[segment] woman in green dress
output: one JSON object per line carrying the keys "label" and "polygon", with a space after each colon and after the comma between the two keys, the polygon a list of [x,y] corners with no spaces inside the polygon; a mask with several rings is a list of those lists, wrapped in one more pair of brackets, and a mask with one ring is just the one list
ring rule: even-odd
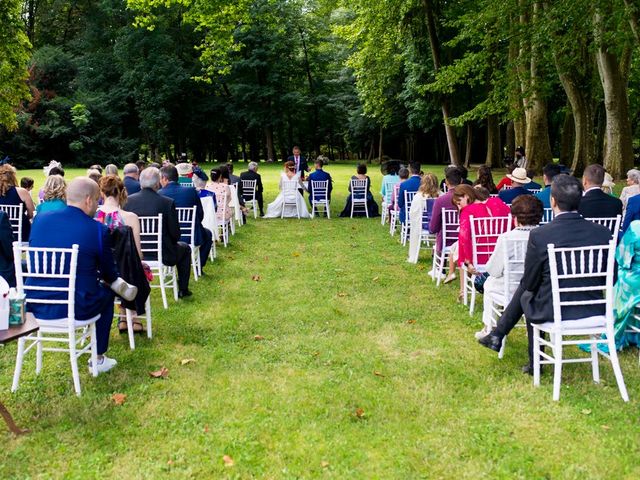
{"label": "woman in green dress", "polygon": [[616,260],[618,264],[618,277],[614,289],[614,301],[613,306],[615,321],[615,330],[616,348],[619,350],[631,344],[638,345],[640,339],[636,333],[624,333],[631,325],[640,328],[640,321],[634,316],[636,305],[640,304],[640,220],[632,222],[619,243],[616,254]]}

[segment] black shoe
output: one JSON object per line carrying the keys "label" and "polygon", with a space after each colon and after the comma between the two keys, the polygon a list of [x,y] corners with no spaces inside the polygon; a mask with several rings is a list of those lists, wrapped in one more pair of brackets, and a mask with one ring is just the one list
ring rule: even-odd
{"label": "black shoe", "polygon": [[492,332],[485,336],[479,339],[478,342],[485,347],[495,351],[499,352],[502,346],[503,337],[497,334],[492,331]]}
{"label": "black shoe", "polygon": [[532,365],[527,364],[523,366],[521,371],[522,371],[523,374],[527,374],[531,376],[533,376],[534,373],[534,369]]}
{"label": "black shoe", "polygon": [[188,290],[180,291],[178,293],[178,298],[181,298],[188,297],[192,295],[192,293],[191,291],[187,289]]}

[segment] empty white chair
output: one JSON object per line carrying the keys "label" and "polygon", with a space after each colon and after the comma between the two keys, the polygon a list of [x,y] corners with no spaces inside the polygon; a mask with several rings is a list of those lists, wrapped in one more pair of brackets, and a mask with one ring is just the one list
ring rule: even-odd
{"label": "empty white chair", "polygon": [[14,241],[22,242],[23,221],[27,221],[24,215],[24,206],[21,202],[19,205],[0,205],[0,210],[4,211],[7,215],[12,228],[13,236]]}
{"label": "empty white chair", "polygon": [[[329,180],[324,181],[311,181],[311,203],[312,207],[311,212],[311,217],[313,218],[316,210],[321,206],[329,219],[330,217],[330,202],[328,192]],[[319,209],[317,213],[320,213]]]}
{"label": "empty white chair", "polygon": [[[608,245],[602,245],[573,248],[557,248],[552,244],[548,244],[548,250],[554,318],[548,322],[541,324],[533,324],[534,386],[540,386],[540,364],[552,364],[554,368],[553,400],[559,400],[561,383],[562,365],[566,363],[591,362],[593,381],[598,384],[600,380],[599,363],[599,355],[605,356],[611,362],[620,393],[624,401],[628,401],[628,395],[621,370],[615,345],[613,305],[613,286],[616,242],[613,238]],[[590,306],[599,305],[604,307],[605,314],[573,320],[563,320],[563,307]],[[571,358],[564,358],[564,346],[591,345],[591,357]],[[576,286],[576,279],[589,279],[589,283],[582,286]],[[608,356],[598,349],[601,344],[607,345],[609,350]],[[541,337],[542,332],[550,334],[550,341]],[[549,347],[546,353],[541,350],[541,346]]]}
{"label": "empty white chair", "polygon": [[287,207],[291,207],[295,208],[296,214],[298,219],[302,218],[301,217],[299,207],[298,199],[299,191],[298,193],[299,184],[297,180],[284,180],[281,182],[283,198],[283,202],[281,214],[281,218],[285,218],[285,211]]}
{"label": "empty white chair", "polygon": [[409,235],[410,229],[410,224],[409,213],[411,208],[411,204],[416,193],[416,191],[405,191],[404,194],[405,218],[405,222],[401,224],[401,242],[403,246],[405,245]]}
{"label": "empty white chair", "polygon": [[351,208],[350,217],[353,218],[353,215],[357,208],[363,209],[367,218],[369,217],[368,207],[367,202],[367,180],[351,179],[350,183],[351,195]]}
{"label": "empty white chair", "polygon": [[[141,235],[141,247],[145,261],[152,270],[154,277],[154,282],[150,284],[152,288],[160,288],[164,307],[166,310],[168,307],[166,288],[173,288],[174,300],[178,300],[177,270],[175,266],[167,266],[163,264],[162,249],[162,213],[155,216],[139,216]],[[159,284],[154,284],[157,277]]]}
{"label": "empty white chair", "polygon": [[[511,215],[504,217],[486,217],[474,218],[471,214],[470,219],[470,223],[472,246],[472,263],[476,271],[480,273],[486,272],[486,263],[494,249],[499,235],[512,229],[512,219]],[[476,275],[470,272],[463,265],[462,269],[465,276],[464,281],[463,297],[464,305],[469,305],[469,312],[472,316],[475,307],[476,291],[474,284]],[[470,294],[470,302],[467,302]]]}
{"label": "empty white chair", "polygon": [[434,244],[433,251],[433,261],[431,275],[436,282],[437,286],[439,286],[443,276],[442,271],[447,266],[452,246],[458,239],[459,227],[459,213],[457,209],[450,209],[442,208],[442,249],[439,253],[437,250],[437,244]]}
{"label": "empty white chair", "polygon": [[241,180],[243,189],[242,192],[243,198],[245,203],[245,207],[253,209],[254,218],[257,218],[258,214],[258,206],[256,196],[256,190],[257,180]]}
{"label": "empty white chair", "polygon": [[189,239],[186,243],[188,243],[191,249],[191,263],[195,281],[198,281],[202,268],[200,258],[200,246],[195,244],[195,234],[196,216],[197,206],[191,207],[177,207],[178,219],[181,233],[181,237]]}
{"label": "empty white chair", "polygon": [[[39,326],[38,331],[18,340],[17,357],[12,386],[12,392],[17,391],[25,354],[35,346],[36,350],[36,375],[41,372],[43,360],[43,352],[64,352],[69,354],[75,393],[79,396],[81,391],[78,363],[78,357],[86,353],[91,355],[91,374],[97,377],[97,349],[95,324],[100,315],[81,321],[75,319],[75,293],[77,262],[79,247],[76,243],[70,248],[31,248],[14,241],[13,248],[18,292],[27,294],[27,304],[63,304],[67,306],[67,317],[53,320],[42,320],[35,318]],[[53,279],[59,281],[59,286],[27,286],[24,281],[30,278]],[[35,292],[59,292],[62,299],[57,300],[32,298]],[[24,253],[26,257],[26,265],[23,270],[22,259]],[[58,346],[45,347],[44,344],[58,344]]]}
{"label": "empty white chair", "polygon": [[621,223],[622,217],[620,214],[615,217],[589,218],[585,218],[585,219],[598,224],[602,225],[606,227],[610,230],[612,234],[612,238],[617,240]]}

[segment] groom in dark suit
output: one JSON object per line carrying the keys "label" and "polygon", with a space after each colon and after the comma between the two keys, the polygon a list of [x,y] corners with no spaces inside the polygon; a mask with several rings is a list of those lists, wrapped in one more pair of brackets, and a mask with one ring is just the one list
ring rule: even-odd
{"label": "groom in dark suit", "polygon": [[297,145],[292,148],[293,155],[288,157],[288,161],[293,161],[295,165],[296,169],[296,173],[300,173],[300,178],[304,181],[305,172],[309,172],[309,168],[306,157],[302,156],[300,148]]}
{"label": "groom in dark suit", "polygon": [[[526,318],[529,341],[529,364],[522,368],[524,373],[532,374],[533,370],[531,322],[537,324],[552,321],[554,317],[552,295],[552,290],[547,245],[552,243],[557,247],[573,248],[591,245],[607,245],[611,238],[611,231],[605,227],[586,220],[577,212],[582,196],[582,187],[577,178],[561,173],[554,178],[551,188],[551,203],[555,216],[553,221],[531,231],[528,242],[523,277],[510,302],[505,309],[496,326],[488,335],[478,340],[480,344],[495,351],[499,351],[504,337],[508,334],[524,314]],[[591,306],[563,306],[563,319],[568,320],[604,314],[604,307],[601,303]],[[574,287],[593,285],[593,278],[576,279]],[[595,299],[594,292],[576,293],[576,300]]]}
{"label": "groom in dark suit", "polygon": [[601,189],[604,181],[605,171],[601,165],[595,164],[587,166],[583,174],[582,182],[585,192],[581,200],[578,211],[584,218],[595,218],[614,217],[618,215],[622,215],[623,206],[621,200],[606,193]]}

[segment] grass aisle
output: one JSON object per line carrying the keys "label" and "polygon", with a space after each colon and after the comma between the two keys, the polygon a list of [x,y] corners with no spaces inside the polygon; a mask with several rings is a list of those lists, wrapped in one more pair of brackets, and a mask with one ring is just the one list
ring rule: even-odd
{"label": "grass aisle", "polygon": [[[35,378],[33,357],[26,363],[20,390],[12,396],[9,392],[16,345],[0,350],[0,393],[20,422],[34,432],[16,440],[5,434],[0,461],[0,478],[479,478],[619,478],[637,476],[639,447],[637,351],[623,353],[622,366],[632,402],[625,406],[620,399],[610,367],[603,363],[601,386],[592,385],[588,365],[566,367],[560,404],[551,401],[551,375],[543,375],[541,389],[534,389],[530,378],[518,372],[527,357],[523,328],[512,335],[504,361],[477,345],[472,333],[480,328],[480,313],[470,318],[466,309],[456,304],[456,286],[435,287],[426,275],[431,256],[424,252],[419,266],[406,264],[406,252],[376,220],[331,218],[311,220],[252,220],[240,230],[199,283],[191,282],[195,296],[162,310],[157,290],[153,292],[154,340],[138,338],[136,351],[129,351],[125,337],[113,332],[110,352],[120,362],[115,370],[94,380],[82,369],[83,396],[79,399],[72,394],[70,373],[64,358],[46,356],[42,377]],[[343,206],[346,180],[354,167],[331,165],[336,182],[333,215]],[[266,200],[275,198],[276,167],[263,169],[269,185]],[[153,379],[147,373],[164,366],[170,369],[168,379]],[[116,407],[110,398],[115,393],[127,394],[125,404]],[[225,466],[224,455],[229,456],[235,465]]]}

